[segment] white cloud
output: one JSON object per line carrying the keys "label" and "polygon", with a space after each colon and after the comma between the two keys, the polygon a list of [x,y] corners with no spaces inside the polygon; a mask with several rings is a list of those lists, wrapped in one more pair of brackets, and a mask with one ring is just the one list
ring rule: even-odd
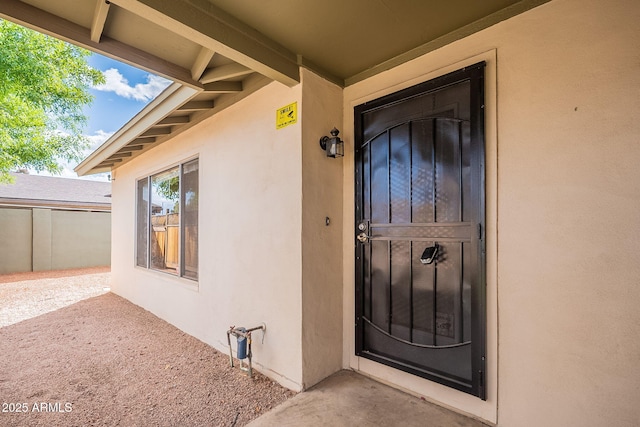
{"label": "white cloud", "polygon": [[128,81],[116,68],[111,68],[103,72],[106,82],[93,88],[100,91],[113,92],[117,95],[125,98],[145,102],[149,102],[164,90],[171,82],[168,80],[158,76],[147,74],[147,83],[139,83],[134,86],[130,86]]}
{"label": "white cloud", "polygon": [[[114,132],[106,132],[102,130],[98,130],[92,135],[86,135],[90,142],[90,146],[84,153],[84,158],[87,157],[113,135]],[[91,180],[108,181],[110,176],[110,173],[103,173],[85,176],[83,177],[78,177],[73,168],[77,165],[72,165],[67,162],[63,162],[64,172],[65,175],[70,172],[73,176],[78,178]]]}
{"label": "white cloud", "polygon": [[[53,176],[67,178],[77,178],[90,180],[107,181],[109,180],[109,173],[103,173],[79,177],[74,170],[78,163],[71,163],[65,159],[58,159],[58,163],[62,168],[60,174],[52,174],[47,171],[41,171],[39,172],[34,169],[29,169],[29,173],[34,175]],[[94,135],[84,135],[90,140],[90,147],[84,151],[83,158],[87,157],[100,146],[110,137],[113,135],[113,132],[106,132],[102,130],[98,130]]]}
{"label": "white cloud", "polygon": [[85,153],[87,156],[101,145],[109,138],[113,135],[114,132],[106,132],[102,130],[98,130],[94,135],[86,135],[90,142],[90,147]]}

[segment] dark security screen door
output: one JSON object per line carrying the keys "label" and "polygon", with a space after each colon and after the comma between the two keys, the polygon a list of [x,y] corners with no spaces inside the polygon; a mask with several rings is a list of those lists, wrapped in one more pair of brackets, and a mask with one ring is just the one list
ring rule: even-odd
{"label": "dark security screen door", "polygon": [[484,62],[371,102],[356,107],[356,350],[358,355],[416,374],[485,399],[484,377],[485,361],[484,229],[484,119],[483,110]]}

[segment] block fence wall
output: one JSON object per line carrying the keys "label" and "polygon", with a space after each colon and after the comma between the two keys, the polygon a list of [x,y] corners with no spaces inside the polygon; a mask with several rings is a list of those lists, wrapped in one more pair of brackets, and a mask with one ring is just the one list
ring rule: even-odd
{"label": "block fence wall", "polygon": [[110,265],[111,239],[111,212],[74,211],[37,208],[0,208],[0,274],[93,267]]}

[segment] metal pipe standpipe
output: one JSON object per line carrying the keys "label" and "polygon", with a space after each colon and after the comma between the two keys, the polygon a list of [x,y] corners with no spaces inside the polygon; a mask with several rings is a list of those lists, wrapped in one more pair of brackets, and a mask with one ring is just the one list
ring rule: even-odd
{"label": "metal pipe standpipe", "polygon": [[[252,377],[252,365],[251,332],[262,329],[263,333],[262,337],[264,341],[264,331],[266,331],[266,325],[263,323],[262,325],[252,328],[248,328],[231,326],[227,333],[227,337],[229,348],[230,363],[231,367],[234,367],[234,363],[231,342],[231,335],[235,336],[237,341],[237,348],[236,353],[240,363],[240,370],[247,372],[249,377]],[[248,359],[248,363],[245,367],[243,360]]]}
{"label": "metal pipe standpipe", "polygon": [[[241,334],[237,334],[237,358],[240,360],[247,358],[247,335]],[[239,332],[245,333],[247,332],[246,328],[241,327],[236,329]]]}

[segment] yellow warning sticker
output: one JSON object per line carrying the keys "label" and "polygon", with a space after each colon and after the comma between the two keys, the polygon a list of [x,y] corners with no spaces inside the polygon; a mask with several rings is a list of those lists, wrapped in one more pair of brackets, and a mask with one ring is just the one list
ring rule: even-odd
{"label": "yellow warning sticker", "polygon": [[297,123],[297,102],[288,105],[277,110],[276,111],[276,129],[281,129],[289,125]]}

